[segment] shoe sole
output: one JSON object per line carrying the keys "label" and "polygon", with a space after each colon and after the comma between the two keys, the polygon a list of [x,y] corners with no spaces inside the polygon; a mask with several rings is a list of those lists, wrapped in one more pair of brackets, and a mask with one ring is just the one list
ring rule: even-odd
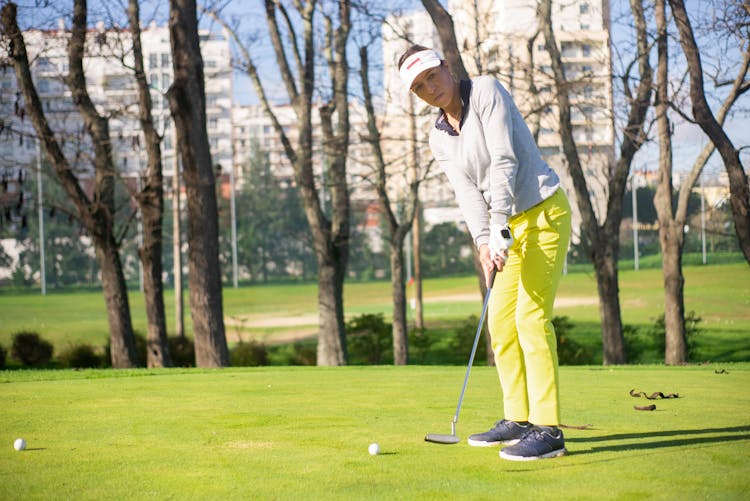
{"label": "shoe sole", "polygon": [[567,450],[565,448],[553,451],[537,456],[516,456],[505,453],[502,451],[500,451],[499,456],[504,459],[514,461],[529,461],[541,459],[545,459],[558,457],[567,455]]}
{"label": "shoe sole", "polygon": [[470,446],[479,447],[492,447],[504,445],[507,446],[511,446],[517,444],[521,439],[516,439],[505,441],[498,441],[492,442],[472,440],[473,439],[468,439],[467,441]]}

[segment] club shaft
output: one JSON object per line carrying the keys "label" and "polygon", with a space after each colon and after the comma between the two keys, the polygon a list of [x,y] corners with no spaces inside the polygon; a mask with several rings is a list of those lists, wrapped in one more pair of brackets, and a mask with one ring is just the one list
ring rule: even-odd
{"label": "club shaft", "polygon": [[487,311],[492,288],[497,270],[493,269],[490,276],[489,286],[488,287],[484,298],[483,307],[471,352],[469,361],[467,367],[466,374],[464,379],[452,425],[453,433],[455,435],[455,426],[458,421],[459,414],[473,363]]}

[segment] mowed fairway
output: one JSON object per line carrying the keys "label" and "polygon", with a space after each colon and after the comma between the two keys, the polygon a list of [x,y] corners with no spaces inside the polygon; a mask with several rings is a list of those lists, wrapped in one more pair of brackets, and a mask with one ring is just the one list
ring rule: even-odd
{"label": "mowed fairway", "polygon": [[[448,433],[466,367],[287,367],[114,371],[0,371],[0,499],[545,499],[747,499],[750,477],[750,363],[677,367],[563,367],[560,374],[564,424],[593,426],[587,430],[565,430],[570,455],[559,459],[522,463],[500,460],[497,449],[470,448],[464,441],[470,432],[483,431],[501,416],[495,369],[477,366],[472,373],[458,425],[459,445],[439,445],[423,442],[425,432]],[[630,390],[680,394],[678,399],[648,401],[628,395]],[[11,445],[16,437],[26,438],[29,450],[17,453]],[[380,443],[381,456],[369,456],[367,449],[371,441]],[[656,404],[656,411],[636,411],[634,405]]]}
{"label": "mowed fairway", "polygon": [[[702,360],[750,361],[750,347],[742,339],[750,330],[750,268],[745,263],[685,267],[685,307],[687,312],[694,311],[702,320],[698,343],[710,346]],[[17,293],[0,289],[0,344],[10,349],[14,333],[25,330],[36,332],[54,344],[56,353],[75,343],[88,343],[96,347],[104,347],[108,338],[108,322],[101,291],[51,291],[46,297],[35,293]],[[317,286],[311,283],[297,284],[285,284],[234,288],[224,287],[223,303],[227,338],[230,344],[240,339],[254,339],[275,343],[317,335]],[[475,276],[427,279],[424,284],[425,320],[428,329],[446,322],[460,321],[481,312],[481,300]],[[620,300],[623,323],[642,327],[651,325],[664,310],[664,289],[661,270],[620,270]],[[589,323],[599,326],[599,313],[596,278],[593,273],[578,272],[563,276],[556,303],[555,315],[567,316],[576,324]],[[390,282],[381,281],[365,283],[352,282],[345,285],[345,314],[348,319],[364,313],[382,313],[389,322],[393,310]],[[134,328],[143,333],[147,331],[143,295],[131,290],[130,301]],[[168,331],[173,335],[174,317],[174,291],[165,291]],[[188,335],[192,337],[192,322],[186,297],[185,327]],[[410,299],[414,291],[408,289]],[[593,337],[600,339],[599,331]]]}

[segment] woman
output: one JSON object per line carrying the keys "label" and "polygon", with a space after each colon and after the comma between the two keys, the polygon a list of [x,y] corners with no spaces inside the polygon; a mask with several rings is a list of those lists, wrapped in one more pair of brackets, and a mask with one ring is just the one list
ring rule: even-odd
{"label": "woman", "polygon": [[504,417],[487,432],[471,435],[468,444],[475,446],[507,445],[499,452],[502,458],[521,461],[566,455],[563,433],[559,428],[558,362],[555,332],[551,321],[554,300],[570,238],[570,207],[556,174],[543,160],[532,136],[510,95],[496,79],[485,76],[459,82],[454,80],[445,63],[435,51],[421,46],[412,46],[399,59],[399,73],[405,85],[427,104],[441,109],[429,138],[431,150],[453,187],[459,206],[479,252],[481,262],[487,278],[494,266],[498,271],[489,303],[488,326],[503,395]]}

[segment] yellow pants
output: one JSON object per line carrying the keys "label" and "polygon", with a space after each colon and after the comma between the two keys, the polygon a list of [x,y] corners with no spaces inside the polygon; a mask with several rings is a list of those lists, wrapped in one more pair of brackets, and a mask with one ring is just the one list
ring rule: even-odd
{"label": "yellow pants", "polygon": [[505,419],[516,421],[528,421],[536,425],[555,426],[559,424],[559,400],[557,342],[552,321],[554,300],[562,271],[571,233],[570,204],[561,188],[554,195],[523,213],[511,217],[509,223],[515,242],[511,248],[503,271],[497,274],[490,299],[488,311],[488,325],[503,397]]}

